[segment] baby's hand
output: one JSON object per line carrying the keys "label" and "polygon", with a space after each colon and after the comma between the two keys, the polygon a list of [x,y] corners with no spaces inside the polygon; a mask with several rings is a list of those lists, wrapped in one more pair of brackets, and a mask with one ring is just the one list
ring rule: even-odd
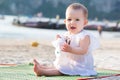
{"label": "baby's hand", "polygon": [[72,48],[69,44],[65,43],[61,46],[61,50],[65,52],[71,52]]}
{"label": "baby's hand", "polygon": [[58,33],[56,36],[56,41],[58,38],[62,38],[61,37]]}

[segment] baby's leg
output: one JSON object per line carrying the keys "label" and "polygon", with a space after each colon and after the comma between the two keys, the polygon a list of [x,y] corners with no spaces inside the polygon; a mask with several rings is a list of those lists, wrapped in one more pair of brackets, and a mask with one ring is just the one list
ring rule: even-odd
{"label": "baby's leg", "polygon": [[64,75],[58,71],[58,70],[54,68],[52,69],[39,69],[39,74],[36,75],[38,76],[57,76]]}
{"label": "baby's leg", "polygon": [[40,65],[35,59],[34,61],[34,71],[37,76],[52,76],[63,75],[63,74],[59,72],[56,68],[52,67],[51,68],[47,67],[40,66]]}
{"label": "baby's leg", "polygon": [[35,65],[39,66],[41,68],[46,69],[50,69],[54,67],[50,67],[42,65],[35,59],[33,60],[34,64]]}

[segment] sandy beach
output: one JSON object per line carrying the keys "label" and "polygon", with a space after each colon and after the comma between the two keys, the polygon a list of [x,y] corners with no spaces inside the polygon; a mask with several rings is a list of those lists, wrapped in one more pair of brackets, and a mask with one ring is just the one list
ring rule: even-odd
{"label": "sandy beach", "polygon": [[45,43],[45,45],[42,41],[42,43],[38,41],[36,41],[40,44],[39,45],[38,47],[32,47],[32,45],[31,45],[34,40],[20,39],[0,39],[0,63],[3,64],[7,64],[5,63],[12,64],[24,64],[32,62],[33,59],[35,58],[42,62],[44,62],[46,64],[51,64],[51,63],[53,60],[55,56],[54,55],[54,49],[51,45],[50,47],[50,44],[46,44],[48,43],[44,41]]}

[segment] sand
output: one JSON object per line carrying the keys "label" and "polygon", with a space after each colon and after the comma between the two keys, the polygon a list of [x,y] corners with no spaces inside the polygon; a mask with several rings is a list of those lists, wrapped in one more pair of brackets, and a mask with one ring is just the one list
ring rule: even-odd
{"label": "sand", "polygon": [[[34,58],[38,60],[41,64],[48,65],[50,65],[51,67],[53,60],[54,62],[55,57],[54,52],[54,48],[51,43],[52,42],[46,41],[37,41],[40,44],[36,47],[31,46],[32,42],[36,41],[35,40],[22,39],[2,39],[4,38],[0,39],[0,63],[3,64],[9,63],[10,64],[24,64],[32,62],[32,61]],[[99,49],[95,50],[93,53],[95,65],[95,67],[100,68],[112,69],[116,70],[120,70],[120,65],[119,61],[120,63],[120,57],[119,59],[120,53],[120,38],[105,39],[101,38],[100,40],[100,44],[101,44]]]}
{"label": "sand", "polygon": [[[54,48],[51,44],[51,40],[53,39],[55,35],[59,33],[63,33],[64,31],[46,30],[41,30],[30,28],[31,29],[16,26],[11,24],[13,19],[9,17],[8,18],[6,17],[8,19],[2,20],[0,20],[0,64],[27,64],[32,62],[35,57],[41,64],[49,66],[52,66],[52,64],[55,58],[54,52]],[[100,37],[100,41],[101,45],[100,48],[94,51],[93,54],[95,65],[96,68],[101,68],[108,69],[119,70],[120,71],[120,51],[120,37],[119,32],[103,32],[103,34],[101,38]],[[31,43],[35,41],[36,41],[40,44],[39,45],[38,47],[33,47],[32,48]],[[103,79],[101,80],[120,80],[120,77],[111,77],[113,78]],[[90,31],[94,34],[96,34],[96,36],[99,36],[97,31]],[[45,39],[48,39],[48,41],[45,41]],[[32,37],[34,40],[31,39],[31,35]],[[49,33],[51,34],[48,34]],[[42,40],[39,40],[40,39]]]}
{"label": "sand", "polygon": [[[22,39],[2,39],[4,38],[0,39],[0,64],[25,64],[32,63],[32,62],[34,58],[38,60],[41,64],[48,66],[53,66],[52,64],[55,58],[54,52],[54,48],[51,43],[52,42],[46,41],[41,41],[35,40],[40,44],[36,47],[31,46],[32,42],[36,41],[34,40]],[[101,44],[100,48],[94,51],[93,54],[95,65],[96,68],[102,68],[106,69],[119,70],[120,72],[120,57],[119,59],[120,53],[120,38],[105,39],[101,38],[100,40],[100,44]],[[98,80],[119,80],[120,78],[120,76],[114,76],[110,77],[101,79]],[[95,78],[94,80],[96,80]]]}
{"label": "sand", "polygon": [[100,44],[101,44],[99,49],[98,49],[93,53],[95,64],[96,67],[101,68],[109,69],[118,70],[120,71],[120,66],[119,68],[120,64],[119,61],[120,63],[120,56],[119,58],[120,54],[120,38],[112,38],[110,39],[100,39]]}
{"label": "sand", "polygon": [[31,40],[11,39],[0,39],[0,63],[3,64],[9,63],[10,64],[23,64],[27,63],[32,62],[33,59],[35,58],[42,62],[46,63],[47,64],[51,62],[52,62],[52,61],[54,57],[54,48],[47,44],[44,44],[44,45],[38,41],[39,42],[39,46],[37,47],[32,47],[31,45],[33,41]]}

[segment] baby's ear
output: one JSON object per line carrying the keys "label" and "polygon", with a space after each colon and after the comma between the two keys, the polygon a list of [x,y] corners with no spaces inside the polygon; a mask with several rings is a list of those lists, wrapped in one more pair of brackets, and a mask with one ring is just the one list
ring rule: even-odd
{"label": "baby's ear", "polygon": [[66,19],[64,19],[64,23],[66,24]]}
{"label": "baby's ear", "polygon": [[87,25],[88,21],[88,19],[85,19],[84,24],[85,25]]}

